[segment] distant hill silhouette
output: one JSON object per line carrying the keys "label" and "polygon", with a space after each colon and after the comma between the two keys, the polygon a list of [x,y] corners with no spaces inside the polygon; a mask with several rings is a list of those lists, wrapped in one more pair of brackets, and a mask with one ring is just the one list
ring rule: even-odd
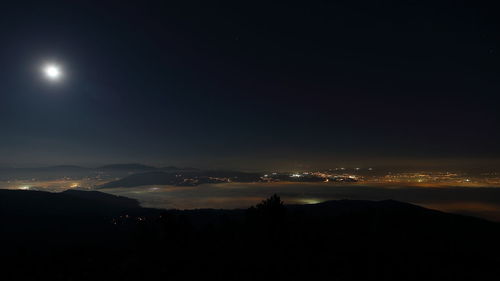
{"label": "distant hill silhouette", "polygon": [[79,166],[73,165],[55,165],[57,166],[52,166],[47,168],[47,169],[64,170],[83,170],[87,169],[87,168]]}
{"label": "distant hill silhouette", "polygon": [[160,168],[141,164],[131,163],[133,164],[113,164],[101,166],[96,168],[71,165],[61,165],[46,167],[20,168],[0,168],[0,180],[27,179],[47,180],[64,178],[65,177],[76,178],[93,177],[97,175],[114,178],[117,177],[123,177],[131,174],[155,171],[163,171],[167,172],[182,171],[199,171],[194,168],[178,168],[173,166]]}
{"label": "distant hill silhouette", "polygon": [[159,171],[133,174],[125,177],[124,178],[101,185],[100,188],[132,187],[138,186],[153,185],[170,185],[189,186],[207,183],[218,183],[231,181],[240,182],[254,182],[260,180],[260,175],[258,174],[233,171],[212,171],[190,170],[178,170],[169,172]]}
{"label": "distant hill silhouette", "polygon": [[177,178],[175,173],[157,172],[149,172],[147,173],[140,173],[131,175],[124,178],[101,185],[99,188],[129,187],[139,186],[144,185],[152,185],[156,184],[167,185],[171,185],[176,184]]}
{"label": "distant hill silhouette", "polygon": [[61,165],[45,167],[21,168],[8,167],[0,168],[0,180],[34,179],[41,180],[59,179],[64,177],[77,178],[92,177],[99,175],[102,177],[119,178],[138,173],[152,172],[156,171],[169,173],[178,172],[185,172],[190,173],[201,172],[201,170],[195,168],[189,167],[182,168],[173,166],[161,167],[160,168],[136,163],[131,163],[127,164],[112,164],[101,166],[96,168],[90,167],[84,167],[72,165]]}
{"label": "distant hill silhouette", "polygon": [[196,168],[190,167],[182,167],[170,166],[166,166],[168,167],[163,167],[159,168],[159,170],[166,171],[177,171],[194,172],[199,171],[201,170]]}
{"label": "distant hill silhouette", "polygon": [[134,163],[130,163],[132,164],[115,164],[105,165],[97,168],[97,170],[131,170],[144,171],[157,170],[158,168],[151,166],[140,164]]}

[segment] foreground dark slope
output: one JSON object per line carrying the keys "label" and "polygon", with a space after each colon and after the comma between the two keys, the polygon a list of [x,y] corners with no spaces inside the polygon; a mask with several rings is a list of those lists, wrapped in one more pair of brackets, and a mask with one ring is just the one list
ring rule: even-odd
{"label": "foreground dark slope", "polygon": [[22,241],[29,241],[33,238],[45,239],[46,241],[71,242],[82,237],[83,233],[101,233],[109,229],[112,219],[123,214],[142,210],[137,200],[107,194],[99,192],[71,190],[59,193],[53,193],[37,191],[0,190],[0,216],[2,235],[11,239]]}
{"label": "foreground dark slope", "polygon": [[332,280],[485,280],[497,273],[500,230],[499,224],[474,218],[443,213],[396,201],[332,201],[314,205],[283,205],[276,196],[249,210],[176,210],[164,211],[139,208],[137,201],[96,192],[70,191],[58,194],[24,191],[0,191],[0,213],[3,247],[2,274],[9,280],[50,278],[54,280],[93,280],[97,279],[128,280],[183,280],[187,279],[260,280],[267,278],[290,280],[318,278],[324,274]]}
{"label": "foreground dark slope", "polygon": [[116,215],[117,212],[133,208],[140,208],[137,200],[94,191],[89,191],[69,190],[59,193],[36,191],[6,190],[0,190],[0,209],[3,215],[18,215],[22,214],[28,216],[72,215],[96,215],[103,216]]}

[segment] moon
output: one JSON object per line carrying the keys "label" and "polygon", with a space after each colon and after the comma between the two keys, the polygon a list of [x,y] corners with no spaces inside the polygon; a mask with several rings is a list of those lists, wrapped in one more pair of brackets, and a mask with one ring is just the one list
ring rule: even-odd
{"label": "moon", "polygon": [[46,64],[43,68],[43,74],[44,72],[46,78],[51,81],[56,81],[60,80],[62,76],[62,72],[61,67],[56,64],[50,63],[52,64]]}

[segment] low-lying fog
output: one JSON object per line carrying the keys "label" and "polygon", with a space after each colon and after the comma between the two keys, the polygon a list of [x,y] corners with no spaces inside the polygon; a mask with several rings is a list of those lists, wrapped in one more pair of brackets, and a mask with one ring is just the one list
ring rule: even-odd
{"label": "low-lying fog", "polygon": [[[377,185],[326,183],[243,183],[209,184],[191,187],[167,186],[144,186],[131,188],[97,189],[100,191],[132,198],[138,199],[143,207],[188,209],[201,208],[246,208],[253,205],[275,193],[281,196],[285,203],[292,204],[313,204],[328,200],[346,199],[365,200],[381,200],[392,199],[448,212],[471,215],[497,221],[500,221],[500,187],[408,186],[404,187]],[[32,181],[0,182],[0,188],[35,190],[58,192],[72,188],[80,188],[90,190],[103,182],[87,181],[75,181],[60,180],[56,181]]]}
{"label": "low-lying fog", "polygon": [[293,204],[313,204],[328,200],[344,199],[367,200],[379,200],[392,199],[416,204],[422,206],[449,212],[471,215],[486,218],[492,220],[500,221],[500,188],[492,187],[389,187],[380,186],[343,185],[323,183],[232,183],[228,184],[210,184],[193,187],[147,186],[131,188],[105,189],[101,191],[138,199],[144,207],[189,209],[198,208],[246,208],[275,193],[281,196],[286,203]]}

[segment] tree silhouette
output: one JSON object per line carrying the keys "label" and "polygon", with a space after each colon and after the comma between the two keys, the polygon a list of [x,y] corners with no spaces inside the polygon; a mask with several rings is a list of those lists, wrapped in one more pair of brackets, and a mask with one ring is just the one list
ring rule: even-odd
{"label": "tree silhouette", "polygon": [[273,194],[270,198],[264,200],[260,203],[256,205],[256,209],[260,212],[267,215],[279,215],[285,212],[286,210],[283,201],[281,201],[281,199],[277,194]]}
{"label": "tree silhouette", "polygon": [[284,223],[286,215],[286,208],[280,198],[277,194],[273,194],[272,196],[264,200],[260,203],[255,206],[250,208],[247,213],[249,219],[253,223],[269,229],[274,229],[278,227]]}

